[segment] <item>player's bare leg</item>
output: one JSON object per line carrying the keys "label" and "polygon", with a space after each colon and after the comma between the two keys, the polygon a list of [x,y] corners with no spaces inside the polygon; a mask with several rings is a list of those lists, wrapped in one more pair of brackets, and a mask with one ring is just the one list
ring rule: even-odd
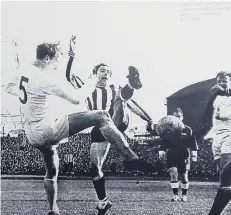
{"label": "player's bare leg", "polygon": [[118,129],[122,132],[123,132],[127,129],[129,121],[128,116],[127,108],[126,105],[126,101],[122,101],[119,94],[120,94],[120,92],[116,95],[115,99],[114,108],[114,113],[112,117],[112,119]]}
{"label": "player's bare leg", "polygon": [[178,191],[179,186],[178,177],[178,169],[176,167],[173,167],[169,168],[169,170],[171,183],[171,187],[174,195],[172,199],[170,200],[174,202],[179,200]]}
{"label": "player's bare leg", "polygon": [[214,162],[216,165],[217,170],[216,168],[217,172],[220,172],[220,167],[221,159],[219,158],[215,160],[214,161]]}
{"label": "player's bare leg", "polygon": [[220,185],[216,196],[212,207],[209,213],[209,215],[217,215],[221,214],[224,209],[231,199],[231,154],[222,154],[221,157],[220,170],[221,168],[220,177]]}
{"label": "player's bare leg", "polygon": [[132,151],[123,135],[116,127],[108,113],[109,112],[103,111],[90,111],[88,112],[84,112],[72,114],[68,115],[69,125],[69,135],[71,136],[87,128],[94,126],[98,127],[100,130],[105,139],[116,147],[119,152],[128,160],[138,160],[138,156]]}
{"label": "player's bare leg", "polygon": [[50,210],[49,215],[58,215],[59,213],[59,211],[57,203],[57,190],[58,192],[57,185],[57,181],[59,165],[59,158],[57,152],[57,146],[55,145],[53,146],[45,147],[38,147],[38,148],[42,153],[44,158],[44,162],[46,171],[46,174],[44,178],[44,185],[47,196],[48,201]]}
{"label": "player's bare leg", "polygon": [[181,184],[182,192],[182,196],[181,201],[186,202],[187,200],[187,193],[189,186],[188,172],[186,169],[186,171],[182,173],[182,179]]}
{"label": "player's bare leg", "polygon": [[90,162],[91,169],[90,170],[92,175],[93,183],[97,196],[99,200],[99,203],[97,207],[98,213],[98,215],[105,214],[108,209],[112,206],[111,202],[109,202],[107,195],[106,197],[105,182],[104,175],[102,171],[102,167],[110,148],[110,143],[109,143],[105,141],[103,142],[94,142],[91,144],[90,155],[91,164]]}

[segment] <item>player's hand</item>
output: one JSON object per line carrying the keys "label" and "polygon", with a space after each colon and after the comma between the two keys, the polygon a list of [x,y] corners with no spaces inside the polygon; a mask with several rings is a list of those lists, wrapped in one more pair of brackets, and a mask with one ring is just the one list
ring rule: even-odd
{"label": "player's hand", "polygon": [[225,89],[218,85],[216,85],[214,86],[210,89],[210,91],[213,95],[214,94],[221,92],[225,92]]}
{"label": "player's hand", "polygon": [[197,162],[197,151],[192,151],[191,154],[191,158],[193,162]]}
{"label": "player's hand", "polygon": [[68,55],[72,57],[74,57],[75,53],[76,45],[76,36],[72,35],[71,39],[70,40],[69,52]]}
{"label": "player's hand", "polygon": [[165,151],[161,151],[157,152],[159,153],[159,159],[162,160],[165,158]]}

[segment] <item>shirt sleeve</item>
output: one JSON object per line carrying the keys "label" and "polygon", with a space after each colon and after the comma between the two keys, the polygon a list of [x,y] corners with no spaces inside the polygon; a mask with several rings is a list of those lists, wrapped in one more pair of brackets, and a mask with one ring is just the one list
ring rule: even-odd
{"label": "shirt sleeve", "polygon": [[90,94],[94,91],[96,82],[95,78],[90,79],[88,81],[82,88],[78,89],[74,89],[68,82],[64,81],[57,82],[53,84],[48,84],[42,87],[43,94],[44,93],[48,95],[52,95],[57,96],[66,100],[74,104],[79,104],[80,102],[84,102],[85,99],[90,96]]}

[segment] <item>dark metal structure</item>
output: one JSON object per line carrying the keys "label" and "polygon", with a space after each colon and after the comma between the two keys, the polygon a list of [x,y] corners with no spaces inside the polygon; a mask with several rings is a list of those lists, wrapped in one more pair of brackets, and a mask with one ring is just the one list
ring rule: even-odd
{"label": "dark metal structure", "polygon": [[176,92],[168,97],[167,98],[167,110],[168,114],[172,114],[177,107],[181,107],[183,111],[184,115],[184,123],[192,128],[195,133],[199,135],[199,134],[203,133],[205,127],[204,118],[204,117],[208,102],[211,98],[212,95],[209,91],[210,88],[216,84],[216,79],[210,79],[208,80],[207,80],[190,85]]}

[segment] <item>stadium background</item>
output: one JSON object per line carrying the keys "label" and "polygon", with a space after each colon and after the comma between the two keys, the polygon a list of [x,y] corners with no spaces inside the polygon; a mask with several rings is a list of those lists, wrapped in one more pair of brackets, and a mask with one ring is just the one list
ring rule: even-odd
{"label": "stadium background", "polygon": [[[230,3],[204,2],[156,2],[131,4],[127,3],[106,3],[96,2],[92,3],[62,2],[56,4],[46,2],[42,3],[9,3],[5,2],[2,6],[2,38],[1,42],[2,48],[2,63],[1,67],[2,87],[19,62],[23,64],[34,60],[36,45],[46,39],[53,41],[60,41],[63,46],[68,47],[68,38],[74,33],[78,32],[78,45],[76,70],[86,74],[99,62],[106,62],[112,66],[116,79],[121,80],[122,75],[130,63],[136,65],[142,72],[142,78],[144,85],[142,91],[136,93],[139,102],[156,122],[160,116],[172,112],[174,108],[179,106],[184,110],[184,122],[192,127],[196,135],[200,147],[198,163],[193,165],[191,173],[195,176],[211,175],[215,174],[212,158],[211,147],[201,142],[201,136],[206,126],[203,122],[203,116],[210,96],[208,90],[215,80],[210,80],[199,83],[198,82],[214,77],[219,70],[229,70],[230,66],[229,52],[230,48],[230,33],[229,29],[231,13]],[[23,134],[22,121],[19,108],[12,104],[14,98],[2,93],[2,113],[1,140],[1,169],[2,173],[11,174],[28,173],[39,174],[44,171],[40,154],[28,144]],[[62,165],[63,161],[62,154],[69,153],[69,149],[73,150],[75,163],[74,168],[76,174],[87,174],[89,158],[89,134],[80,134],[69,139],[69,143],[59,147]],[[150,144],[150,140],[131,139],[130,133],[143,133],[144,128],[138,129],[139,122],[132,128],[128,130],[130,144],[145,157],[160,167],[165,165],[158,163],[157,155],[157,147]],[[116,163],[116,171],[119,175],[123,170],[120,160],[116,158],[116,154],[112,149],[104,168],[109,171],[112,164]],[[7,137],[9,129],[5,128],[10,125],[16,129],[15,133],[10,133],[11,137]],[[158,168],[164,170],[159,175],[166,174],[166,168]],[[9,46],[9,42],[13,37],[13,46]],[[16,115],[11,109],[18,108]],[[146,97],[150,95],[156,95],[148,99]],[[69,25],[70,20],[73,20],[73,25]],[[43,29],[38,27],[43,22]],[[184,88],[182,88],[192,83],[197,83]],[[168,94],[167,102],[163,100]],[[177,89],[182,89],[172,95]],[[153,106],[149,104],[152,99]],[[65,16],[60,16],[66,11]]]}
{"label": "stadium background", "polygon": [[[198,162],[193,164],[190,174],[191,177],[197,177],[201,178],[216,177],[216,173],[211,150],[211,146],[202,142],[202,137],[205,131],[206,125],[204,122],[204,116],[207,106],[207,104],[211,97],[209,90],[215,83],[215,79],[210,79],[186,87],[167,97],[167,114],[171,114],[176,107],[181,107],[184,113],[184,123],[192,127],[196,135],[199,146]],[[37,175],[44,174],[45,171],[41,155],[38,150],[34,149],[28,142],[22,129],[17,137],[11,137],[8,134],[1,138],[1,174],[39,174]],[[64,157],[70,153],[73,157],[73,162],[72,175],[81,176],[87,176],[89,168],[90,133],[80,133],[69,138],[66,144],[61,144],[59,147],[60,165],[60,175],[65,175],[66,173]],[[136,130],[136,128],[129,130],[130,136],[125,135],[132,148],[140,155],[150,162],[152,162],[157,170],[148,176],[163,177],[169,176],[168,175],[166,167],[166,163],[158,161],[158,146],[153,145],[153,140],[149,137],[135,137],[146,133],[145,128]],[[121,176],[131,176],[131,173],[123,171],[122,159],[112,147],[110,151],[104,166],[105,173],[106,175]],[[143,173],[134,173],[137,174],[143,175]]]}

